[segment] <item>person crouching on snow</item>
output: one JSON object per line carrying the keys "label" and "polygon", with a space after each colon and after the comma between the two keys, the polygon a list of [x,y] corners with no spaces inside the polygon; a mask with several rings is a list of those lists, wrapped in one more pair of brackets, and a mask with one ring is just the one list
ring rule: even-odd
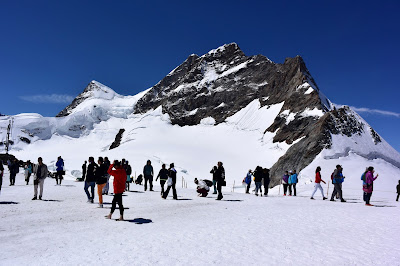
{"label": "person crouching on snow", "polygon": [[199,193],[198,197],[199,196],[201,197],[205,197],[207,196],[210,189],[209,187],[204,180],[195,178],[194,181],[195,184],[197,184],[197,193]]}
{"label": "person crouching on snow", "polygon": [[[112,215],[116,208],[116,204],[118,203],[119,208],[120,212],[120,216],[119,220],[122,221],[123,219],[123,215],[124,209],[122,201],[122,193],[124,192],[125,188],[125,184],[127,177],[125,169],[123,167],[119,161],[115,160],[113,164],[111,164],[108,170],[108,174],[114,176],[113,186],[114,188],[114,196],[111,209],[110,214],[106,216],[106,218],[111,219]],[[112,169],[115,168],[115,170]]]}

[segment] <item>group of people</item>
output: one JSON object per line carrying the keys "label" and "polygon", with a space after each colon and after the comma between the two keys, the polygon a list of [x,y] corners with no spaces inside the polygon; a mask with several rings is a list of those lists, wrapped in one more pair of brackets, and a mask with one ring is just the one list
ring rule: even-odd
{"label": "group of people", "polygon": [[258,196],[258,191],[260,191],[260,196],[262,196],[263,195],[262,190],[262,183],[264,186],[264,196],[268,196],[269,185],[270,181],[270,173],[269,175],[270,170],[266,168],[262,168],[261,166],[257,166],[253,172],[250,168],[246,176],[243,180],[243,182],[246,186],[246,194],[247,194],[251,193],[249,192],[252,180],[254,180],[255,184],[255,195]]}
{"label": "group of people", "polygon": [[[374,169],[371,165],[371,167],[366,168],[365,172],[361,175],[361,179],[363,183],[363,198],[366,206],[374,206],[370,202],[373,190],[373,182],[377,179],[379,175],[374,176]],[[331,176],[331,180],[333,185],[334,185],[334,189],[332,193],[330,201],[335,201],[335,198],[340,199],[341,202],[346,202],[343,197],[342,185],[346,177],[343,174],[343,168],[341,165],[337,165],[334,171]],[[310,199],[314,200],[314,195],[318,189],[319,191],[320,189],[323,200],[328,199],[324,195],[323,189],[320,183],[322,182],[326,184],[326,183],[321,177],[321,168],[319,165],[316,169],[315,183],[315,187]],[[397,188],[397,196],[396,201],[398,201],[399,196],[400,192],[400,179]]]}
{"label": "group of people", "polygon": [[198,196],[202,197],[206,197],[210,191],[210,187],[213,186],[214,190],[213,194],[218,194],[216,200],[222,200],[223,196],[222,191],[222,186],[226,186],[225,175],[225,170],[222,162],[218,162],[217,165],[212,168],[210,172],[212,175],[212,181],[210,180],[204,179],[200,179],[194,178],[194,182],[197,186],[196,190],[198,194]]}
{"label": "group of people", "polygon": [[298,182],[298,176],[295,169],[291,171],[285,171],[285,174],[283,175],[281,183],[282,183],[284,192],[284,196],[286,196],[287,192],[288,188],[289,190],[289,196],[292,196],[292,190],[293,192],[293,196],[296,196],[296,185]]}
{"label": "group of people", "polygon": [[[120,208],[120,219],[123,220],[122,192],[129,190],[129,184],[134,180],[131,176],[132,172],[132,168],[124,158],[120,161],[116,160],[111,164],[107,157],[99,157],[96,164],[94,157],[88,157],[89,165],[86,160],[82,167],[82,179],[84,182],[84,190],[87,196],[88,202],[93,203],[95,186],[98,186],[99,207],[103,208],[103,195],[108,194],[109,190],[109,180],[111,175],[114,176],[114,197],[110,214],[106,217],[110,218],[116,207],[117,203]],[[225,175],[225,170],[222,162],[218,162],[218,164],[211,169],[212,181],[204,179],[195,179],[194,181],[197,186],[197,191],[200,197],[206,197],[210,191],[212,185],[214,189],[213,194],[218,194],[217,201],[223,198],[222,191],[222,187],[226,186]],[[29,160],[23,164],[26,184],[29,184],[30,175],[34,174],[34,196],[32,200],[42,200],[44,181],[49,174],[47,166],[39,156],[37,165],[32,163]],[[250,168],[243,182],[246,186],[246,193],[249,193],[251,183],[254,179],[255,185],[255,195],[258,196],[258,192],[262,197],[262,184],[264,187],[264,196],[268,196],[268,191],[270,180],[269,169],[257,166],[253,172]],[[173,199],[177,199],[176,185],[177,177],[177,172],[172,162],[167,170],[164,163],[156,178],[156,182],[160,178],[161,194],[162,199],[166,199],[171,189],[173,194]],[[347,202],[343,198],[342,185],[345,179],[342,165],[337,165],[331,176],[331,180],[334,187],[330,201],[335,201],[335,198],[343,202]],[[370,201],[373,190],[373,184],[379,175],[374,176],[374,167],[368,167],[362,175],[361,179],[363,183],[363,199],[366,206],[371,206]],[[295,169],[291,171],[286,171],[281,180],[285,197],[289,189],[289,196],[296,196],[296,185],[298,182],[298,175]],[[149,183],[149,190],[153,191],[153,182],[154,170],[149,159],[143,168],[144,184],[144,191],[147,191],[147,183]],[[314,200],[314,196],[317,190],[320,190],[323,200],[328,199],[324,196],[324,192],[320,182],[327,184],[321,177],[321,167],[317,166],[315,173],[315,187],[310,199]],[[7,162],[10,175],[10,186],[14,186],[16,174],[19,172],[19,162],[15,158]],[[55,172],[56,185],[60,185],[65,174],[64,167],[64,161],[60,155],[56,163],[56,174]],[[0,194],[3,181],[4,170],[3,163],[0,161]],[[397,196],[396,201],[398,201],[400,194],[400,180],[397,186]]]}

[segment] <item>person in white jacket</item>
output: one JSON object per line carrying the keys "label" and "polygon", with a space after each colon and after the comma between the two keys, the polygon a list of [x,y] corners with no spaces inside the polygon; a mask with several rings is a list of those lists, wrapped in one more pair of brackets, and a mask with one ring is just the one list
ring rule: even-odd
{"label": "person in white jacket", "polygon": [[209,187],[204,180],[195,178],[194,183],[197,184],[197,191],[199,194],[198,196],[202,197],[206,197],[207,196],[210,189]]}

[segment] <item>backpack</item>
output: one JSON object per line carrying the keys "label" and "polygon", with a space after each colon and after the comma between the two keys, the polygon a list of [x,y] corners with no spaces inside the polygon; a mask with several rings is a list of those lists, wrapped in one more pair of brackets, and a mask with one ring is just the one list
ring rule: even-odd
{"label": "backpack", "polygon": [[362,183],[366,183],[366,173],[364,172],[361,177],[361,180],[364,182]]}
{"label": "backpack", "polygon": [[212,187],[213,186],[213,182],[209,180],[203,180],[206,184],[208,187]]}

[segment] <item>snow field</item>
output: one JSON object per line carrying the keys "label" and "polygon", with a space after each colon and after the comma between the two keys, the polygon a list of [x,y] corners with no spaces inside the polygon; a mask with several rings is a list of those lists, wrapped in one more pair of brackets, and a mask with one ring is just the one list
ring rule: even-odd
{"label": "snow field", "polygon": [[[271,189],[269,197],[258,197],[241,193],[231,193],[229,187],[225,188],[223,201],[215,201],[216,195],[209,194],[207,198],[199,198],[193,189],[182,189],[179,182],[177,187],[178,201],[172,200],[172,190],[167,200],[160,199],[160,185],[155,181],[155,192],[143,192],[143,186],[131,185],[131,191],[124,193],[125,222],[104,219],[111,206],[112,196],[104,196],[105,208],[97,208],[98,204],[88,204],[83,188],[83,182],[64,180],[62,186],[55,186],[55,179],[47,178],[45,182],[43,201],[32,201],[33,185],[25,185],[22,174],[17,175],[16,186],[8,187],[8,174],[6,170],[0,201],[0,237],[2,244],[0,251],[0,265],[107,265],[111,264],[130,265],[258,265],[364,265],[396,265],[399,258],[398,234],[400,227],[398,221],[400,217],[399,204],[395,201],[395,193],[374,192],[371,203],[380,207],[366,207],[361,199],[361,188],[356,191],[343,185],[346,203],[323,201],[318,190],[314,201],[309,199],[313,189],[313,184],[299,186],[297,197],[278,196],[278,187]],[[119,218],[118,208],[112,218]],[[98,202],[97,192],[94,203]]]}

